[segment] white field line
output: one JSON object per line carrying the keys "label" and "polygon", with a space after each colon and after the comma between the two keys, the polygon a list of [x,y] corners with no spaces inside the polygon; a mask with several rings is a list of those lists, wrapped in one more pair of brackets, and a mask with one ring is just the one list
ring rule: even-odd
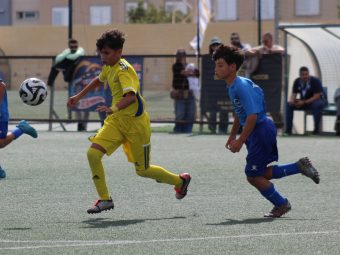
{"label": "white field line", "polygon": [[51,248],[74,247],[88,246],[111,245],[126,245],[143,244],[173,242],[183,242],[198,241],[221,240],[232,239],[255,238],[275,237],[279,236],[283,237],[286,236],[290,237],[291,236],[314,235],[335,235],[340,234],[340,231],[336,230],[332,230],[328,231],[322,231],[302,232],[280,233],[257,234],[243,235],[218,236],[206,237],[179,238],[177,239],[164,239],[142,240],[118,240],[114,241],[110,240],[99,240],[95,241],[87,240],[89,241],[81,240],[36,240],[38,241],[30,240],[22,240],[24,241],[16,240],[4,240],[0,239],[0,244],[9,243],[21,244],[28,243],[32,245],[28,246],[4,247],[0,247],[0,250],[21,250],[30,249]]}

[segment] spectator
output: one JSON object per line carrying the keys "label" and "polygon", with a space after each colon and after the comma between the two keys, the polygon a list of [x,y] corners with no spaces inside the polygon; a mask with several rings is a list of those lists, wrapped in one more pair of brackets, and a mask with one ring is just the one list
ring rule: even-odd
{"label": "spectator", "polygon": [[337,117],[336,121],[335,126],[336,135],[339,136],[340,136],[340,87],[336,89],[334,96],[334,101],[336,105],[337,111]]}
{"label": "spectator", "polygon": [[222,43],[219,37],[213,37],[209,44],[209,57],[203,59],[205,68],[204,72],[206,76],[203,80],[209,84],[205,85],[218,90],[212,92],[208,97],[209,101],[213,100],[215,102],[208,102],[211,104],[215,104],[209,106],[208,124],[208,127],[211,133],[215,134],[217,129],[217,113],[219,113],[219,118],[218,133],[222,134],[226,134],[228,129],[228,110],[221,110],[216,101],[213,97],[220,92],[219,88],[226,93],[226,99],[227,97],[227,93],[224,82],[219,80],[215,79],[214,63],[212,59],[212,56],[214,52]]}
{"label": "spectator", "polygon": [[52,86],[53,86],[56,78],[59,73],[59,71],[63,71],[64,80],[65,82],[69,82],[71,81],[73,72],[79,58],[80,57],[85,55],[85,52],[83,48],[79,47],[78,42],[77,40],[73,39],[69,39],[68,44],[68,48],[66,49],[56,56],[55,61],[51,68],[48,79],[47,85]]}
{"label": "spectator", "polygon": [[275,45],[273,41],[273,35],[270,33],[265,33],[262,37],[262,45],[255,47],[246,52],[246,55],[256,55],[271,54],[278,53],[282,54],[284,53],[284,49],[283,47],[279,45]]}
{"label": "spectator", "polygon": [[[255,61],[256,62],[258,62],[259,58],[260,58],[265,54],[283,54],[285,49],[282,46],[274,44],[273,39],[273,35],[268,32],[262,35],[262,45],[257,46],[253,48],[248,51],[246,51],[245,56],[249,58],[249,57],[253,57],[255,56],[257,57],[257,61]],[[271,117],[272,117],[274,122],[278,127],[282,127],[283,120],[281,112],[270,112]],[[250,65],[254,67],[254,62],[254,61],[253,60]],[[252,68],[254,72],[256,68],[256,65],[255,68]]]}
{"label": "spectator", "polygon": [[[245,56],[245,59],[243,63],[238,72],[239,77],[240,76],[243,76],[247,78],[250,78],[251,73],[254,71],[257,65],[257,57]],[[251,49],[251,48],[250,44],[242,43],[240,37],[238,33],[234,32],[232,32],[230,38],[230,42],[231,46],[233,46],[239,49],[244,53],[245,53]]]}
{"label": "spectator", "polygon": [[186,65],[186,70],[188,73],[192,73],[193,75],[188,77],[189,89],[192,91],[196,101],[197,103],[200,99],[200,95],[199,76],[199,70],[195,67],[194,63],[190,63]]}
{"label": "spectator", "polygon": [[[48,78],[47,85],[52,86],[54,85],[55,80],[58,75],[60,71],[62,71],[64,80],[66,82],[71,82],[73,75],[74,70],[78,62],[80,57],[85,55],[85,52],[83,48],[79,46],[78,41],[74,39],[69,39],[68,44],[68,48],[64,50],[56,56],[54,63],[51,68]],[[76,114],[76,119],[81,120],[78,124],[77,131],[86,131],[87,121],[89,117],[89,112],[76,111],[75,116]]]}
{"label": "spectator", "polygon": [[[309,74],[308,68],[303,66],[299,71],[300,77],[294,81],[292,94],[287,104],[286,113],[286,122],[285,133],[289,135],[292,134],[293,114],[295,110],[308,110],[312,112],[314,120],[314,127],[313,134],[319,134],[320,130],[319,128],[322,115],[322,111],[324,106],[324,103],[322,99],[322,95],[323,89],[321,81],[317,78]],[[297,94],[299,94],[299,99],[297,99]]]}
{"label": "spectator", "polygon": [[192,133],[193,124],[195,119],[195,111],[196,105],[195,98],[192,91],[189,88],[188,76],[194,76],[193,72],[189,70],[186,70],[187,63],[186,62],[186,53],[184,49],[179,49],[176,54],[176,60],[172,67],[173,75],[173,79],[171,95],[172,99],[174,99],[175,109],[175,122],[174,133]]}

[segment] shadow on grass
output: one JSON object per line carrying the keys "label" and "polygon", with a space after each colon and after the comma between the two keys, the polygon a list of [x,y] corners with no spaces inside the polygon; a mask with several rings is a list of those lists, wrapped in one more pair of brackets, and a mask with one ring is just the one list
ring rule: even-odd
{"label": "shadow on grass", "polygon": [[28,228],[19,227],[17,228],[5,228],[2,230],[13,231],[19,231],[30,230],[33,228],[30,228],[26,227]]}
{"label": "shadow on grass", "polygon": [[177,216],[176,217],[162,218],[139,219],[123,220],[113,220],[109,218],[103,218],[89,219],[82,222],[89,225],[81,228],[104,228],[115,227],[132,225],[142,223],[146,221],[152,221],[169,220],[180,219],[184,219],[187,217]]}
{"label": "shadow on grass", "polygon": [[225,221],[218,223],[206,224],[209,225],[231,225],[256,224],[266,223],[271,222],[275,220],[297,221],[301,221],[306,220],[310,221],[311,220],[318,220],[316,219],[300,219],[292,218],[283,217],[279,218],[252,218],[240,220],[228,219]]}
{"label": "shadow on grass", "polygon": [[250,218],[248,219],[239,220],[229,219],[225,219],[227,220],[219,223],[206,224],[209,225],[232,225],[249,224],[257,224],[271,222],[275,219],[271,218]]}

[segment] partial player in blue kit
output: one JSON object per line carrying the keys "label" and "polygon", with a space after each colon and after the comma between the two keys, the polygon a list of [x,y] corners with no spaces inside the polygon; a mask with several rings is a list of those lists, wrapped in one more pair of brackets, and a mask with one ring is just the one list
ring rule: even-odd
{"label": "partial player in blue kit", "polygon": [[[239,152],[245,143],[248,153],[246,159],[245,173],[249,183],[259,190],[262,196],[272,203],[274,207],[269,213],[264,215],[266,217],[278,218],[291,210],[291,205],[287,198],[283,197],[275,188],[273,183],[270,180],[284,177],[300,173],[310,178],[317,184],[321,181],[318,172],[307,157],[301,158],[297,162],[281,165],[268,165],[271,163],[278,160],[278,153],[276,137],[277,131],[273,121],[266,116],[266,108],[262,89],[247,78],[237,76],[237,72],[244,60],[243,53],[236,48],[228,46],[221,45],[215,52],[213,56],[215,63],[215,75],[217,78],[225,81],[227,85],[228,93],[234,108],[235,116],[231,132],[225,147],[234,153]],[[242,126],[242,133],[237,137],[240,126]]]}
{"label": "partial player in blue kit", "polygon": [[[28,124],[26,120],[21,120],[17,126],[15,127],[13,131],[8,133],[8,124],[9,118],[8,105],[7,96],[6,85],[0,77],[0,148],[4,148],[5,147],[14,140],[20,137],[24,133],[29,135],[36,139],[38,137],[36,130]],[[0,165],[0,178],[5,178],[6,176],[6,172],[2,168]]]}

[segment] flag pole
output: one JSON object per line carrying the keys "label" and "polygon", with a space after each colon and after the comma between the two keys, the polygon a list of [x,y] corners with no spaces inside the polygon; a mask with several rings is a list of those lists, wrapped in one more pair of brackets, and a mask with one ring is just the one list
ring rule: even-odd
{"label": "flag pole", "polygon": [[[200,65],[200,59],[201,55],[200,50],[200,24],[199,20],[200,14],[199,1],[201,0],[197,0],[197,32],[196,30],[197,36],[197,53],[196,57],[197,65],[198,70],[201,70]],[[200,99],[200,119],[200,123],[199,132],[202,133],[203,133],[203,115],[201,103],[202,102],[202,98],[201,98]],[[199,87],[201,91],[201,79],[199,79]],[[202,93],[200,93],[200,96],[202,97]],[[200,76],[201,78],[201,75]]]}

